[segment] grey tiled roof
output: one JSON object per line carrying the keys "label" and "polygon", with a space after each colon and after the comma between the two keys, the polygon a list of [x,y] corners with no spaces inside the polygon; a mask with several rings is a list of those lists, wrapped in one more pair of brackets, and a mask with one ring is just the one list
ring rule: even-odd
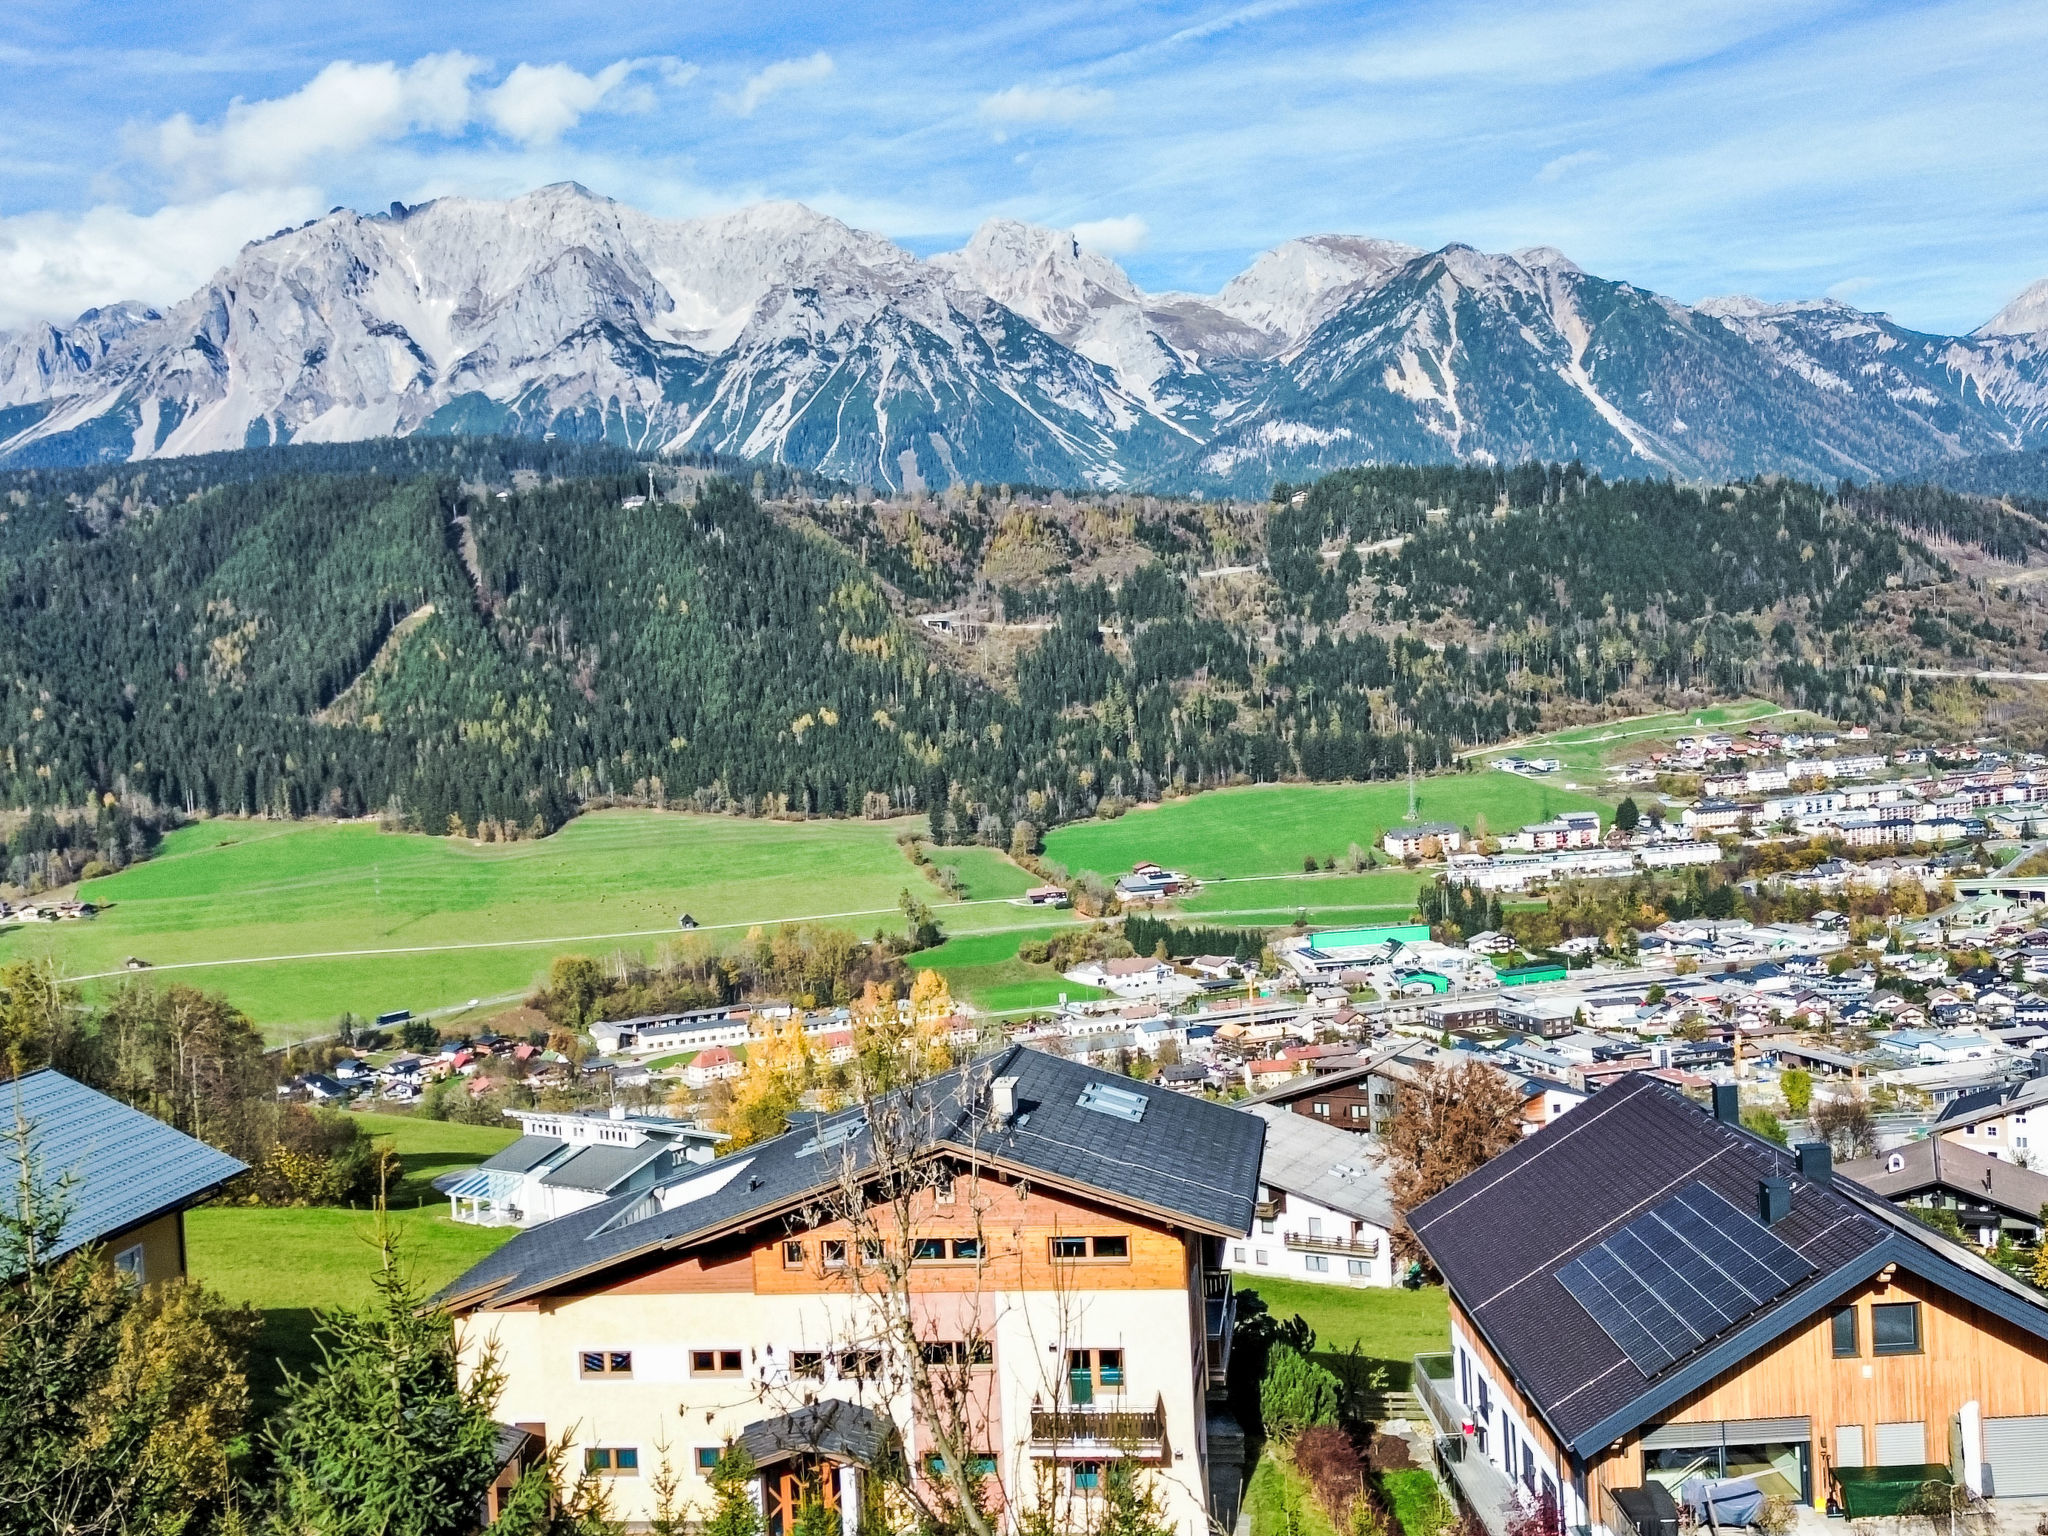
{"label": "grey tiled roof", "polygon": [[861,1405],[833,1398],[801,1406],[790,1413],[748,1424],[736,1438],[756,1466],[767,1467],[795,1457],[815,1455],[871,1467],[894,1436],[892,1421]]}
{"label": "grey tiled roof", "polygon": [[[1091,1190],[1112,1201],[1149,1207],[1198,1230],[1238,1236],[1250,1230],[1265,1125],[1255,1116],[1024,1047],[1013,1045],[927,1083],[907,1103],[917,1143],[957,1149]],[[481,1261],[442,1293],[452,1301],[500,1299],[536,1292],[576,1276],[695,1242],[795,1208],[836,1183],[848,1156],[860,1167],[872,1156],[862,1109],[801,1118],[796,1129],[708,1164],[679,1169],[666,1190],[705,1190],[700,1196],[651,1213],[642,1196],[625,1194],[526,1230]],[[1136,1123],[1079,1107],[1080,1094],[1091,1082],[1122,1089],[1145,1101],[1143,1115]],[[985,1085],[1003,1075],[1017,1077],[1018,1114],[1000,1128],[988,1123]],[[816,1137],[851,1133],[827,1150],[816,1150]]]}
{"label": "grey tiled roof", "polygon": [[607,1194],[652,1161],[668,1156],[674,1145],[665,1139],[656,1138],[631,1146],[593,1144],[579,1150],[543,1176],[543,1183],[553,1186]]}
{"label": "grey tiled roof", "polygon": [[1249,1109],[1267,1125],[1260,1182],[1386,1229],[1394,1227],[1396,1217],[1384,1159],[1375,1139],[1358,1135],[1276,1105],[1262,1104]]}
{"label": "grey tiled roof", "polygon": [[566,1146],[565,1142],[556,1138],[536,1135],[522,1135],[478,1166],[486,1170],[525,1173],[539,1166]]}
{"label": "grey tiled roof", "polygon": [[[71,1180],[70,1211],[60,1242],[60,1251],[69,1251],[189,1203],[246,1170],[245,1164],[151,1117],[47,1068],[0,1086],[0,1119],[11,1128],[17,1115],[31,1127],[31,1150],[45,1181]],[[16,1146],[0,1143],[0,1209],[16,1210],[20,1163]]]}
{"label": "grey tiled roof", "polygon": [[[1885,1154],[1843,1163],[1836,1171],[1889,1200],[1899,1201],[1936,1189],[1951,1191],[1970,1200],[1995,1207],[2032,1222],[2048,1207],[2048,1176],[1944,1140],[1938,1134],[1896,1148]],[[1894,1173],[1888,1165],[1895,1156],[1904,1166]]]}

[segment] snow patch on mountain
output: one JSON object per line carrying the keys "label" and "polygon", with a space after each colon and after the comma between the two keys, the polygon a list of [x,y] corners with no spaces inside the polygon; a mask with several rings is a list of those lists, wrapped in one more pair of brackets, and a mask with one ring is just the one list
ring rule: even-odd
{"label": "snow patch on mountain", "polygon": [[2028,335],[2048,331],[2048,277],[2029,285],[1972,335],[1980,337],[1994,337]]}

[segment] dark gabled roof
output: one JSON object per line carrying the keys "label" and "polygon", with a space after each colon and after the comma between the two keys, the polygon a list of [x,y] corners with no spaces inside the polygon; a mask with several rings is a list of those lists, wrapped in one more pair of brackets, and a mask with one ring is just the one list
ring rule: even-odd
{"label": "dark gabled roof", "polygon": [[[0,1119],[19,1118],[31,1127],[31,1150],[47,1183],[70,1179],[70,1211],[58,1249],[64,1253],[191,1203],[246,1170],[245,1164],[155,1119],[47,1068],[0,1086]],[[0,1207],[13,1212],[19,1185],[19,1152],[13,1144],[0,1145]]]}
{"label": "dark gabled roof", "polygon": [[[1214,1235],[1241,1235],[1251,1228],[1265,1125],[1256,1116],[1021,1046],[1012,1046],[926,1083],[896,1107],[915,1123],[894,1134],[1023,1173]],[[679,1250],[799,1208],[836,1184],[849,1156],[862,1167],[872,1154],[863,1109],[805,1118],[796,1129],[708,1164],[684,1168],[654,1194],[625,1194],[524,1231],[451,1284],[442,1295],[457,1304],[499,1303],[657,1252]],[[1079,1107],[1081,1093],[1092,1084],[1114,1087],[1145,1101],[1137,1121]],[[1006,1075],[1017,1078],[1017,1115],[1005,1125],[991,1125],[986,1108],[986,1084]]]}
{"label": "dark gabled roof", "polygon": [[525,1173],[539,1166],[566,1147],[567,1143],[557,1138],[535,1135],[522,1135],[478,1166],[486,1170]]}
{"label": "dark gabled roof", "polygon": [[1360,1083],[1403,1051],[1414,1046],[1416,1041],[1406,1039],[1387,1043],[1357,1054],[1357,1064],[1337,1070],[1311,1073],[1237,1102],[1241,1106],[1255,1104],[1286,1104],[1305,1097]]}
{"label": "dark gabled roof", "polygon": [[[1639,1426],[1892,1262],[2048,1339],[2048,1309],[2034,1293],[1844,1178],[1820,1184],[1797,1177],[1793,1154],[1736,1126],[1726,1125],[1649,1076],[1632,1073],[1410,1213],[1410,1225],[1468,1317],[1559,1437],[1582,1457]],[[1791,1179],[1790,1211],[1770,1229],[1814,1266],[1814,1272],[1650,1376],[1638,1368],[1556,1277],[1565,1264],[1682,1189],[1701,1183],[1744,1213],[1757,1211],[1759,1181],[1766,1177]]]}
{"label": "dark gabled roof", "polygon": [[768,1467],[795,1457],[818,1455],[837,1461],[848,1461],[861,1466],[872,1466],[894,1437],[893,1422],[861,1405],[831,1398],[799,1407],[787,1414],[749,1424],[735,1438],[757,1467]]}
{"label": "dark gabled roof", "polygon": [[651,1138],[633,1146],[594,1144],[580,1149],[544,1175],[542,1182],[551,1186],[608,1194],[651,1162],[670,1155],[674,1144],[664,1138]]}
{"label": "dark gabled roof", "polygon": [[[2048,1207],[2048,1176],[1955,1144],[1933,1135],[1869,1158],[1842,1163],[1837,1172],[1890,1201],[1900,1201],[1936,1190],[1949,1192],[2031,1222],[2039,1222],[2041,1210]],[[1902,1166],[1895,1172],[1889,1166],[1895,1158]]]}

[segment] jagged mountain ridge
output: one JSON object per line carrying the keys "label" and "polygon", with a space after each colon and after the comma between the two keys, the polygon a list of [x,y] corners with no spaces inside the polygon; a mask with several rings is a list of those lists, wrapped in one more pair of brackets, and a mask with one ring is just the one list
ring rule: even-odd
{"label": "jagged mountain ridge", "polygon": [[1738,298],[1689,305],[1584,272],[1549,247],[1503,255],[1322,234],[1276,246],[1213,296],[1143,293],[1118,266],[1061,231],[992,220],[961,249],[927,259],[795,203],[764,204],[708,219],[664,221],[565,183],[504,202],[453,198],[368,216],[343,210],[249,245],[199,292],[161,313],[128,303],[0,337],[0,464],[77,464],[297,441],[451,432],[510,432],[774,459],[890,489],[980,480],[1250,493],[1353,463],[1577,458],[1602,471],[1712,477],[1779,471],[1824,479],[1926,473],[1946,460],[2048,443],[2048,328],[2037,284],[1971,337],[1928,336],[1832,301],[1779,305]]}

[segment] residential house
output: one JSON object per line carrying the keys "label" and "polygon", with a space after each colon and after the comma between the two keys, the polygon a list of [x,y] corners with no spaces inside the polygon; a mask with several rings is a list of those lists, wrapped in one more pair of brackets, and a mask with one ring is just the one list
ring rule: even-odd
{"label": "residential house", "polygon": [[[983,1357],[969,1418],[991,1478],[1014,1493],[1035,1488],[1040,1469],[1088,1513],[1107,1461],[1127,1454],[1144,1463],[1169,1530],[1195,1536],[1234,1519],[1238,1437],[1209,1397],[1224,1381],[1235,1301],[1221,1251],[1252,1228],[1265,1123],[1252,1115],[1015,1045],[889,1101],[892,1115],[915,1127],[912,1166],[930,1173],[910,1207],[919,1351]],[[788,1536],[806,1489],[817,1489],[852,1531],[868,1470],[884,1457],[929,1476],[930,1438],[902,1387],[910,1365],[879,1323],[887,1282],[829,1202],[874,1164],[867,1110],[858,1108],[806,1119],[785,1135],[519,1234],[444,1290],[470,1370],[491,1350],[504,1377],[499,1417],[571,1443],[572,1464],[605,1478],[616,1517],[638,1524],[655,1514],[649,1476],[660,1447],[672,1447],[681,1500],[710,1504],[706,1473],[731,1443],[751,1452],[768,1536]]]}
{"label": "residential house", "polygon": [[1116,895],[1123,901],[1152,901],[1179,894],[1194,884],[1184,873],[1165,869],[1155,863],[1141,862],[1130,873],[1119,878],[1115,886]]}
{"label": "residential house", "polygon": [[[247,1169],[242,1162],[49,1068],[25,1074],[5,1087],[11,1117],[27,1128],[28,1152],[43,1181],[53,1188],[68,1181],[68,1212],[55,1245],[45,1256],[53,1260],[91,1243],[107,1253],[118,1271],[141,1284],[184,1277],[186,1270],[185,1211]],[[21,1184],[21,1143],[13,1142],[0,1152],[0,1212],[17,1213]]]}
{"label": "residential house", "polygon": [[1389,827],[1382,836],[1382,848],[1390,856],[1397,859],[1433,859],[1461,850],[1464,840],[1464,829],[1457,824],[1445,822],[1425,822]]}
{"label": "residential house", "polygon": [[1191,987],[1186,978],[1178,977],[1172,966],[1163,960],[1144,956],[1131,956],[1103,961],[1087,962],[1066,973],[1068,979],[1079,984],[1099,987],[1123,997],[1144,997],[1175,989],[1176,982],[1182,989]]}
{"label": "residential house", "polygon": [[1284,1079],[1258,1096],[1257,1103],[1274,1105],[1296,1115],[1311,1118],[1353,1133],[1375,1132],[1391,1119],[1395,1108],[1395,1085],[1382,1077],[1376,1082],[1375,1073],[1401,1053],[1414,1048],[1414,1042],[1404,1041],[1377,1047],[1361,1055],[1358,1064],[1334,1071]]}
{"label": "residential house", "polygon": [[1306,1072],[1306,1063],[1280,1059],[1257,1059],[1245,1062],[1243,1069],[1245,1085],[1254,1093],[1261,1093],[1284,1084]]}
{"label": "residential house", "polygon": [[686,1085],[694,1089],[701,1089],[716,1081],[733,1080],[743,1075],[746,1061],[725,1045],[713,1045],[699,1051],[683,1066],[681,1076]]}
{"label": "residential house", "polygon": [[2017,1083],[1998,1083],[1958,1095],[1945,1106],[1931,1132],[1955,1145],[2001,1160],[2048,1165],[2048,1076],[2039,1076]]}
{"label": "residential house", "polygon": [[1503,840],[1503,846],[1522,851],[1543,852],[1598,847],[1600,840],[1600,821],[1597,811],[1569,811],[1552,820],[1528,825]]}
{"label": "residential house", "polygon": [[434,1186],[449,1198],[451,1219],[469,1224],[531,1226],[631,1193],[648,1189],[712,1158],[725,1137],[686,1121],[662,1116],[629,1114],[619,1105],[606,1114],[507,1110],[523,1129],[520,1137],[477,1167],[439,1176]]}
{"label": "residential house", "polygon": [[1290,1112],[1286,1106],[1269,1102],[1247,1107],[1267,1122],[1254,1230],[1226,1246],[1228,1267],[1244,1274],[1354,1286],[1395,1284],[1402,1269],[1392,1254],[1391,1235],[1397,1220],[1385,1162],[1376,1142]]}
{"label": "residential house", "polygon": [[1027,889],[1022,899],[1029,905],[1047,907],[1063,907],[1069,905],[1069,897],[1065,888],[1054,884],[1044,884]]}
{"label": "residential house", "polygon": [[1409,1213],[1410,1227],[1450,1290],[1451,1355],[1418,1362],[1422,1401],[1450,1445],[1448,1466],[1474,1502],[1498,1511],[1516,1488],[1557,1497],[1565,1527],[1621,1529],[1616,1500],[1653,1482],[1675,1492],[1693,1477],[1751,1477],[1765,1493],[1821,1509],[1865,1468],[1906,1468],[1909,1482],[1956,1456],[1970,1492],[1999,1498],[2048,1493],[2048,1308],[2041,1295],[1834,1172],[1823,1144],[1788,1151],[1741,1128],[1734,1085],[1716,1088],[1712,1113],[1647,1077],[1630,1076]]}
{"label": "residential house", "polygon": [[1685,809],[1681,816],[1681,824],[1694,835],[1712,835],[1737,830],[1744,821],[1758,813],[1758,807],[1717,799],[1704,799]]}
{"label": "residential house", "polygon": [[2043,1212],[2048,1210],[2048,1176],[1931,1135],[1875,1156],[1842,1163],[1837,1171],[1893,1203],[1954,1212],[1967,1236],[1984,1248],[1994,1246],[2002,1235],[2030,1245],[2041,1240]]}

